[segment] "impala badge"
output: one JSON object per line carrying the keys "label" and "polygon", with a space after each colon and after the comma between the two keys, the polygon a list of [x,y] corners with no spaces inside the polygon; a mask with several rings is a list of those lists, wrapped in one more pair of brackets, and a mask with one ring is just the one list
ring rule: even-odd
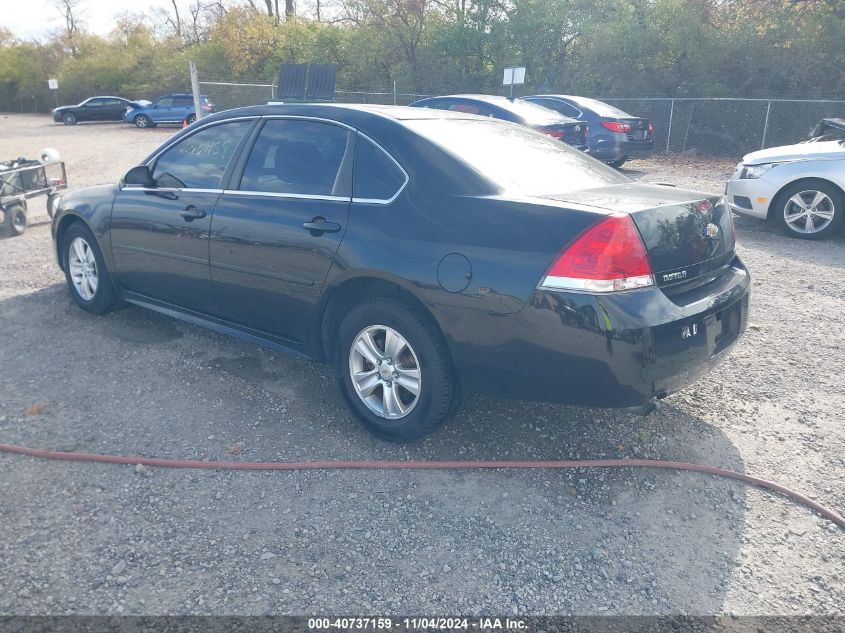
{"label": "impala badge", "polygon": [[714,239],[718,238],[719,234],[719,226],[713,223],[708,223],[704,228],[703,233],[703,237],[710,239]]}
{"label": "impala badge", "polygon": [[687,278],[687,271],[685,270],[664,274],[662,276],[664,282],[669,282]]}

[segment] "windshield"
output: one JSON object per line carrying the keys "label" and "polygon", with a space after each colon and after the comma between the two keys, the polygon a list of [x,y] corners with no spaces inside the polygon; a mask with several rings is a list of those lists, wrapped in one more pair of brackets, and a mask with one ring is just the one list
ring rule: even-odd
{"label": "windshield", "polygon": [[629,114],[615,107],[603,102],[589,98],[577,97],[567,97],[572,101],[583,108],[591,110],[597,115],[601,117],[614,118],[633,118]]}
{"label": "windshield", "polygon": [[446,150],[506,191],[524,195],[539,196],[560,194],[585,189],[630,182],[626,176],[555,139],[522,126],[496,120],[444,119],[419,119],[402,121],[408,127]]}

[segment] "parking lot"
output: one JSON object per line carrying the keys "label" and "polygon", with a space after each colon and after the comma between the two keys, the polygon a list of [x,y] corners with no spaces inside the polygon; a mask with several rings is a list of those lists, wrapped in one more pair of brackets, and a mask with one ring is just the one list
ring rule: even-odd
{"label": "parking lot", "polygon": [[[623,470],[219,472],[57,462],[0,454],[0,614],[130,613],[287,614],[335,613],[406,614],[845,614],[845,539],[840,528],[786,499],[728,480],[690,473]],[[713,373],[690,389],[667,398],[652,416],[467,396],[457,418],[424,442],[406,446],[383,443],[364,431],[347,411],[330,368],[298,360],[133,307],[96,318],[73,305],[53,255],[48,218],[41,199],[31,205],[30,227],[21,238],[0,238],[0,442],[72,451],[182,458],[252,461],[324,460],[653,458],[701,463],[747,472],[802,492],[841,513],[845,508],[845,354],[845,235],[823,243],[789,239],[764,224],[738,218],[739,250],[753,277],[751,318],[747,334]],[[177,129],[140,130],[123,124],[61,126],[44,116],[0,115],[0,158],[35,155],[44,147],[56,147],[66,161],[71,187],[114,182]],[[660,156],[625,164],[632,178],[720,192],[736,161]]]}

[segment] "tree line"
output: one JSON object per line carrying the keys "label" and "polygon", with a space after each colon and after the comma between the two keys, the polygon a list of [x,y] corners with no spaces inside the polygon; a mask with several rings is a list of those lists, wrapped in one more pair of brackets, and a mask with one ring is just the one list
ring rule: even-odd
{"label": "tree line", "polygon": [[189,89],[188,60],[196,60],[203,77],[234,81],[267,80],[276,75],[280,63],[318,62],[338,64],[338,87],[345,90],[390,91],[395,81],[400,92],[431,94],[458,92],[502,93],[502,68],[514,65],[527,67],[526,92],[560,92],[604,96],[700,96],[834,98],[845,96],[845,0],[280,0],[240,0],[172,0],[169,8],[120,15],[109,35],[93,34],[86,27],[86,0],[53,0],[67,27],[38,39],[18,39],[0,24],[0,110],[46,110],[54,104],[46,79],[58,78],[60,101],[72,103],[92,94],[116,94],[133,98],[153,98],[164,91]]}

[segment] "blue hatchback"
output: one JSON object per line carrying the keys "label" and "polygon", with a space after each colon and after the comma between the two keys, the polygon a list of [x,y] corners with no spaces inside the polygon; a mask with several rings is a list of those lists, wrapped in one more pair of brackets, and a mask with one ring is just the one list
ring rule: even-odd
{"label": "blue hatchback", "polygon": [[[180,124],[184,122],[191,124],[196,118],[193,95],[189,94],[178,93],[174,94],[163,95],[150,104],[141,106],[128,108],[123,116],[123,120],[128,123],[132,123],[139,128],[145,128],[154,127],[159,124]],[[206,114],[212,113],[215,109],[204,94],[201,98],[201,107]]]}

